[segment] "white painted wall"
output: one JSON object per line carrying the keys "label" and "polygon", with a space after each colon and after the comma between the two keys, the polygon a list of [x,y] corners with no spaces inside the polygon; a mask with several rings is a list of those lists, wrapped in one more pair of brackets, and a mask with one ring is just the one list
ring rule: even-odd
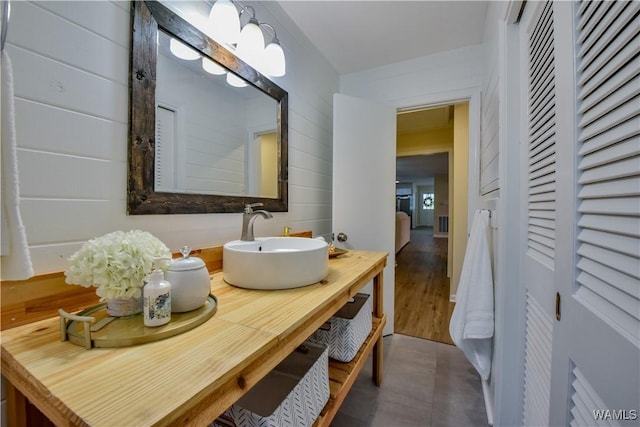
{"label": "white painted wall", "polygon": [[459,49],[435,54],[374,68],[366,71],[344,75],[340,77],[340,87],[341,93],[384,102],[400,108],[438,103],[467,98],[469,93],[475,91],[480,87],[483,80],[484,58],[484,47],[480,44]]}
{"label": "white painted wall", "polygon": [[[67,258],[87,239],[115,230],[142,229],[153,233],[175,251],[185,244],[194,247],[214,246],[239,237],[241,226],[241,214],[231,214],[126,216],[126,183],[130,17],[129,2],[46,2],[13,2],[11,21],[6,48],[13,62],[22,213],[36,274],[65,270]],[[316,234],[330,233],[331,223],[332,96],[339,86],[338,75],[322,58],[276,4],[255,4],[257,16],[276,27],[287,58],[287,76],[276,80],[289,94],[289,212],[275,214],[273,221],[256,221],[256,235],[280,234],[286,224],[296,231],[311,230]]]}

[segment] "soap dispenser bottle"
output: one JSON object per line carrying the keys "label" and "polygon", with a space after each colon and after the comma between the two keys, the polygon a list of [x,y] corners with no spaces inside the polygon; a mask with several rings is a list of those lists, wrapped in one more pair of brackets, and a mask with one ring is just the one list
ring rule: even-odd
{"label": "soap dispenser bottle", "polygon": [[156,268],[151,274],[148,282],[143,289],[143,300],[144,322],[144,326],[154,327],[163,325],[169,322],[171,318],[171,286],[169,282],[164,279],[164,273],[160,268]]}

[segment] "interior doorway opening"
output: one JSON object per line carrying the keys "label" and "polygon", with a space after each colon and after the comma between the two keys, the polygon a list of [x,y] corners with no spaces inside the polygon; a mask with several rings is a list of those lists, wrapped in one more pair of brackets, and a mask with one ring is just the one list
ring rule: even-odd
{"label": "interior doorway opening", "polygon": [[[397,210],[403,210],[402,198],[410,200],[411,229],[409,243],[396,253],[395,298],[395,332],[441,342],[452,344],[448,331],[449,322],[453,308],[452,297],[455,292],[466,245],[467,198],[469,126],[469,102],[399,111],[397,117],[396,166]],[[462,232],[460,236],[455,236],[456,224]],[[463,200],[455,196],[457,191],[463,195]]]}

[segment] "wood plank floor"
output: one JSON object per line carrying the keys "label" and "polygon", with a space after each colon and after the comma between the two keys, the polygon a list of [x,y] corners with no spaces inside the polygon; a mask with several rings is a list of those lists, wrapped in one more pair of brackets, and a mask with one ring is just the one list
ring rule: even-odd
{"label": "wood plank floor", "polygon": [[411,241],[396,255],[395,288],[395,332],[401,334],[449,344],[453,344],[449,332],[449,322],[453,311],[454,303],[449,302],[449,279],[447,275],[447,238],[434,238],[431,229],[413,229],[411,233]]}

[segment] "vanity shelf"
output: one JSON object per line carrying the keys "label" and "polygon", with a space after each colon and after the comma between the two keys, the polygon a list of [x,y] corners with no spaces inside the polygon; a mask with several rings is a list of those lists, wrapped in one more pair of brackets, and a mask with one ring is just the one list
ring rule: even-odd
{"label": "vanity shelf", "polygon": [[[368,358],[368,356],[373,350],[375,345],[382,336],[383,327],[386,323],[386,317],[383,313],[382,318],[374,317],[371,332],[354,358],[351,362],[340,362],[329,358],[329,378],[330,394],[329,401],[314,424],[314,427],[329,426],[344,400]],[[373,378],[377,385],[380,385],[381,378]]]}
{"label": "vanity shelf", "polygon": [[226,285],[220,271],[211,275],[211,293],[218,298],[217,313],[196,328],[167,339],[130,347],[94,349],[90,351],[60,339],[59,319],[52,318],[1,331],[2,371],[6,379],[8,425],[17,426],[26,425],[28,400],[56,425],[90,425],[205,426],[221,414],[286,357],[368,283],[373,279],[373,330],[351,363],[330,362],[330,400],[315,425],[328,427],[365,362],[372,356],[374,382],[380,384],[382,376],[382,330],[386,320],[382,307],[382,274],[388,255],[381,252],[351,251],[330,261],[327,280],[303,288],[274,291],[247,290]]}

